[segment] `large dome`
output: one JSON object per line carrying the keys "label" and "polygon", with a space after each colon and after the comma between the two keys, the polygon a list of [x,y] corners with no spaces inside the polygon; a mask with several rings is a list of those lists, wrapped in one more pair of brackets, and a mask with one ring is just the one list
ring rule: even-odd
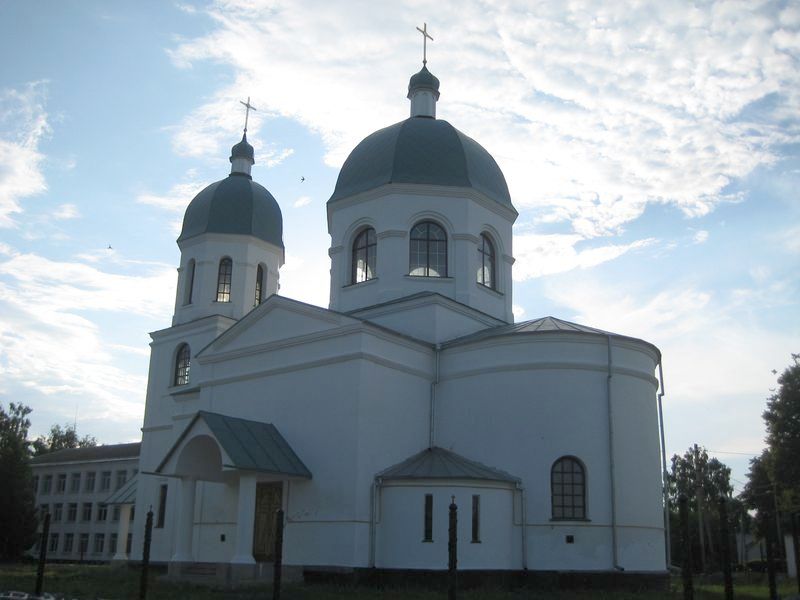
{"label": "large dome", "polygon": [[182,229],[178,242],[206,233],[217,233],[250,235],[284,249],[282,237],[282,214],[277,202],[267,189],[252,180],[249,175],[235,172],[226,178],[210,185],[201,191],[191,202],[185,212]]}
{"label": "large dome", "polygon": [[473,188],[501,204],[513,209],[507,185],[502,172],[493,158],[481,145],[455,128],[446,121],[423,116],[411,118],[375,132],[359,143],[346,160],[340,172],[334,192],[328,203],[391,183],[408,183]]}

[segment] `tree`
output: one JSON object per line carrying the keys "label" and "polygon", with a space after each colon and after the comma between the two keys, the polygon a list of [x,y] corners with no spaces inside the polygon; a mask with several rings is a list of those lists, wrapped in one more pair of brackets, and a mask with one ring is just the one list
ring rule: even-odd
{"label": "tree", "polygon": [[771,480],[778,493],[778,502],[781,510],[796,511],[800,506],[800,432],[800,354],[791,354],[793,363],[785,369],[778,379],[779,388],[767,401],[767,407],[762,416],[765,422],[767,431],[767,443],[770,459],[767,465]]}
{"label": "tree", "polygon": [[0,495],[0,559],[16,559],[34,543],[37,524],[34,494],[30,467],[28,462],[30,454],[27,438],[30,422],[27,416],[31,411],[29,407],[11,402],[7,413],[0,403],[0,479],[3,485],[3,491]]}
{"label": "tree", "polygon": [[680,530],[677,511],[679,497],[684,495],[688,498],[689,517],[692,551],[696,570],[708,566],[705,561],[707,555],[714,564],[718,559],[716,551],[719,547],[719,523],[717,502],[720,497],[730,498],[732,491],[730,480],[731,469],[715,458],[709,458],[706,448],[695,445],[687,450],[683,456],[673,455],[671,462],[671,470],[668,476],[668,490],[671,506],[670,523],[673,554],[671,559],[674,564],[679,564],[682,550],[680,543]]}
{"label": "tree", "polygon": [[79,438],[74,425],[66,424],[63,427],[55,423],[51,428],[47,436],[39,436],[33,443],[33,450],[35,455],[39,455],[64,449],[76,448],[93,447],[97,445],[97,441],[94,437],[87,435]]}

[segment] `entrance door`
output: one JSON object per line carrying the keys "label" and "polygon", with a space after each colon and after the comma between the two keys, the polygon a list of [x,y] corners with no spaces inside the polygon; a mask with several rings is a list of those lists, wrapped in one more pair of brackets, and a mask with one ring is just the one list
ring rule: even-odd
{"label": "entrance door", "polygon": [[282,482],[265,482],[257,483],[254,525],[253,548],[253,556],[257,562],[269,562],[274,560],[274,550],[276,527],[276,513],[282,504]]}

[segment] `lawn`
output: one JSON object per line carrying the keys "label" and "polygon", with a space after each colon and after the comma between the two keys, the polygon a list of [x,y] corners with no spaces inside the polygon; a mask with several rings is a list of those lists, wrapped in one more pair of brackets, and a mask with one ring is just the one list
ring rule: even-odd
{"label": "lawn", "polygon": [[[85,565],[50,565],[46,568],[44,591],[61,594],[68,598],[78,598],[82,600],[138,598],[140,572],[133,568]],[[674,591],[641,593],[621,592],[601,592],[596,590],[566,591],[476,589],[459,592],[458,598],[465,600],[545,600],[632,600],[638,598],[657,600],[681,600],[680,583],[676,582]],[[375,598],[383,600],[445,600],[447,592],[397,588],[382,590],[372,588],[324,585],[293,584],[283,586],[281,597],[286,600],[363,600]],[[149,578],[148,600],[187,598],[194,600],[243,600],[272,598],[270,587],[229,590],[166,582],[155,573]],[[2,564],[0,568],[0,591],[15,590],[33,592],[35,581],[35,564]],[[754,582],[737,582],[735,593],[737,600],[768,599],[766,582]],[[695,597],[699,600],[722,600],[724,596],[721,585],[696,585]],[[782,582],[779,593],[784,598],[798,592],[794,580]]]}

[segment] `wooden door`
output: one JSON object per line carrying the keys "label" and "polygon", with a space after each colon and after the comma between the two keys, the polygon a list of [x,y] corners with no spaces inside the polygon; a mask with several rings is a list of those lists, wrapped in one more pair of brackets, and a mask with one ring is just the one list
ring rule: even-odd
{"label": "wooden door", "polygon": [[276,513],[282,504],[282,482],[257,483],[256,494],[253,545],[253,556],[257,562],[268,562],[274,560],[274,550],[276,527]]}

